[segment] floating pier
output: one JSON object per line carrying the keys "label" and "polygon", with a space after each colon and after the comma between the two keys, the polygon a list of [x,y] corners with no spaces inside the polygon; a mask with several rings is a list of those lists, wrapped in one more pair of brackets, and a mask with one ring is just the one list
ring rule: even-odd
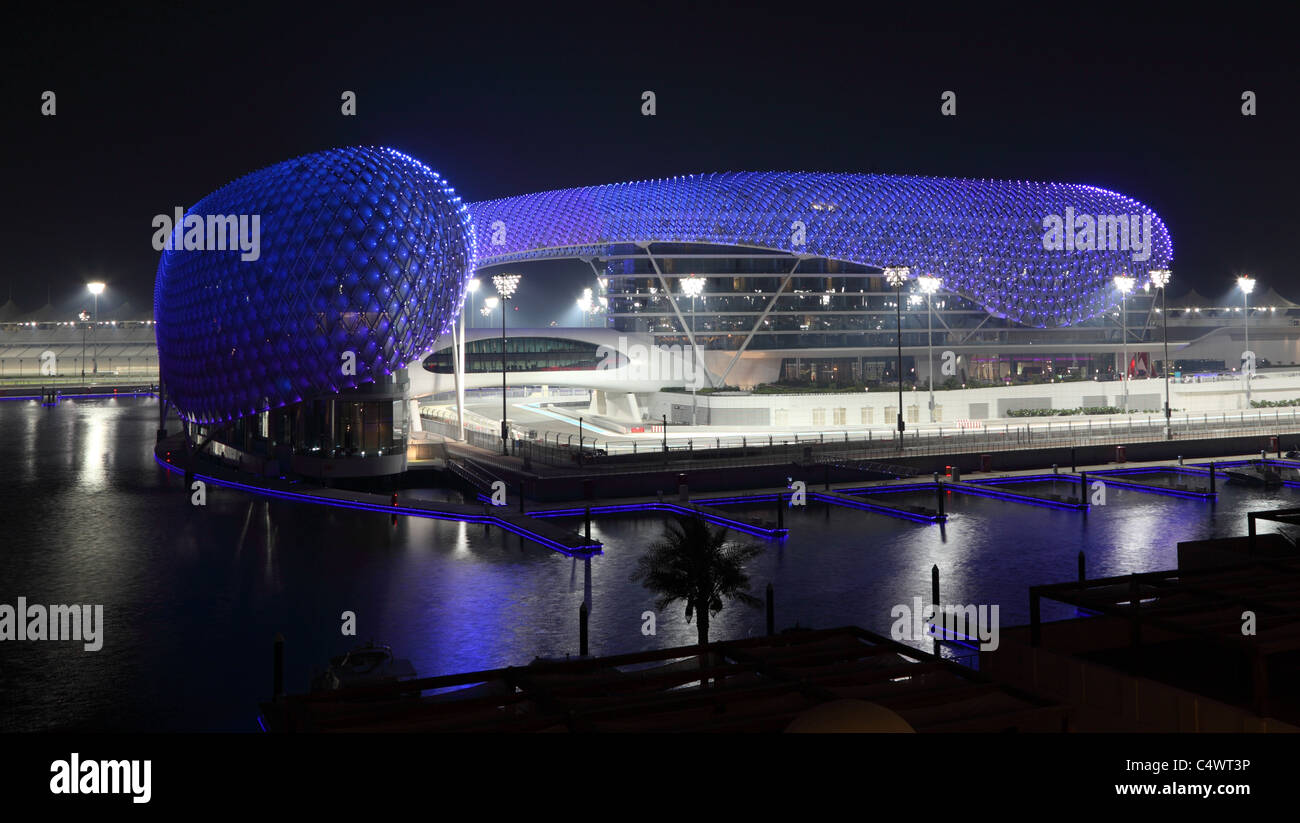
{"label": "floating pier", "polygon": [[[769,538],[782,538],[788,535],[788,529],[781,525],[756,518],[747,520],[739,519],[708,505],[713,499],[687,503],[677,503],[666,501],[651,501],[631,503],[617,503],[576,507],[568,506],[557,508],[535,510],[529,514],[534,518],[564,517],[591,514],[602,514],[655,511],[700,518],[714,524],[754,536]],[[765,500],[776,501],[776,493],[766,495],[757,495],[741,499],[726,499],[722,502],[761,502]]]}
{"label": "floating pier", "polygon": [[598,541],[528,515],[507,511],[505,507],[486,508],[480,505],[414,500],[393,502],[392,496],[329,488],[311,488],[308,492],[302,485],[279,479],[263,479],[261,485],[253,485],[223,475],[221,468],[213,467],[207,473],[189,472],[183,467],[172,463],[155,454],[155,461],[166,470],[221,487],[233,488],[250,493],[286,500],[377,512],[393,516],[411,516],[496,526],[568,556],[585,557],[602,553],[603,545]]}

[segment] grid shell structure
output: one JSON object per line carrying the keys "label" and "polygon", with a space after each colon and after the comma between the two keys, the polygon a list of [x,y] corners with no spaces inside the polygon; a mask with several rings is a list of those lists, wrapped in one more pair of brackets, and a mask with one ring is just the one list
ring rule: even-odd
{"label": "grid shell structure", "polygon": [[[155,284],[156,332],[162,378],[172,402],[186,419],[200,423],[215,423],[374,382],[413,361],[430,348],[454,318],[475,260],[470,212],[446,181],[422,162],[389,148],[351,147],[310,154],[251,173],[202,198],[186,215],[257,215],[260,220],[260,256],[244,261],[239,250],[163,250]],[[354,353],[355,374],[348,374],[347,352]]]}
{"label": "grid shell structure", "polygon": [[[1120,273],[1133,274],[1142,286],[1149,270],[1169,267],[1174,250],[1166,226],[1150,208],[1121,194],[1087,185],[905,176],[786,172],[707,174],[552,191],[471,204],[480,266],[544,258],[601,255],[609,244],[658,242],[714,244],[757,248],[835,259],[878,268],[898,264],[943,279],[945,288],[979,304],[992,314],[1034,327],[1065,326],[1096,316],[1120,303],[1112,279]],[[1149,219],[1148,252],[1135,248],[1141,238],[1130,238],[1130,248],[1046,249],[1044,221],[1053,215],[1064,219],[1070,215],[1081,216]]]}

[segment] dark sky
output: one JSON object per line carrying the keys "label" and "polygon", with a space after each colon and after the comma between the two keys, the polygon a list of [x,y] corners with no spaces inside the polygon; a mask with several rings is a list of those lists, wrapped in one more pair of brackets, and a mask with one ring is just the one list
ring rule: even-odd
{"label": "dark sky", "polygon": [[[242,174],[310,151],[358,143],[392,145],[430,163],[470,201],[539,190],[708,171],[788,169],[945,175],[1090,183],[1132,195],[1165,218],[1175,246],[1175,295],[1193,286],[1210,296],[1227,292],[1239,271],[1300,300],[1294,278],[1300,91],[1292,21],[1236,3],[1214,16],[1088,4],[1038,3],[1021,6],[894,4],[886,10],[870,4],[644,4],[612,1],[596,7],[485,2],[404,12],[387,3],[277,10],[270,4],[219,3],[200,9],[137,5],[40,8],[3,26],[4,240],[3,282],[23,308],[79,302],[87,278],[109,281],[104,307],[125,299],[148,306],[158,255],[151,246],[153,215],[187,205]],[[585,267],[576,265],[571,284],[536,291],[526,323],[560,319],[576,297]],[[958,116],[940,117],[940,93],[957,91]],[[340,92],[358,94],[358,117],[340,116]],[[1242,91],[1258,93],[1258,117],[1240,115]],[[58,116],[40,116],[40,95],[57,92]],[[640,94],[657,93],[658,116],[640,116]]]}

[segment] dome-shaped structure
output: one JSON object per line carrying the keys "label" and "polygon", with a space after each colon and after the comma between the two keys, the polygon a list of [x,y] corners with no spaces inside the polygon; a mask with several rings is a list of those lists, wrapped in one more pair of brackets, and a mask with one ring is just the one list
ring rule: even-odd
{"label": "dome-shaped structure", "polygon": [[354,147],[325,151],[286,161],[240,178],[199,201],[172,232],[160,262],[155,287],[155,316],[161,374],[172,402],[187,419],[202,423],[220,422],[383,379],[427,351],[455,317],[474,258],[471,216],[451,187],[425,164],[390,148]]}

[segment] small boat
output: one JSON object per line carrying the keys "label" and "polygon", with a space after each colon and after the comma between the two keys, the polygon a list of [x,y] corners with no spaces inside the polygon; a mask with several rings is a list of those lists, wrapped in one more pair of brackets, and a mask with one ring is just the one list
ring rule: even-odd
{"label": "small boat", "polygon": [[1271,487],[1281,485],[1283,481],[1280,472],[1275,468],[1267,464],[1256,462],[1247,467],[1236,469],[1226,469],[1225,473],[1229,481],[1249,485]]}
{"label": "small boat", "polygon": [[332,658],[327,669],[312,679],[312,691],[328,691],[397,682],[416,677],[416,671],[409,660],[395,658],[390,646],[369,642],[343,655]]}

